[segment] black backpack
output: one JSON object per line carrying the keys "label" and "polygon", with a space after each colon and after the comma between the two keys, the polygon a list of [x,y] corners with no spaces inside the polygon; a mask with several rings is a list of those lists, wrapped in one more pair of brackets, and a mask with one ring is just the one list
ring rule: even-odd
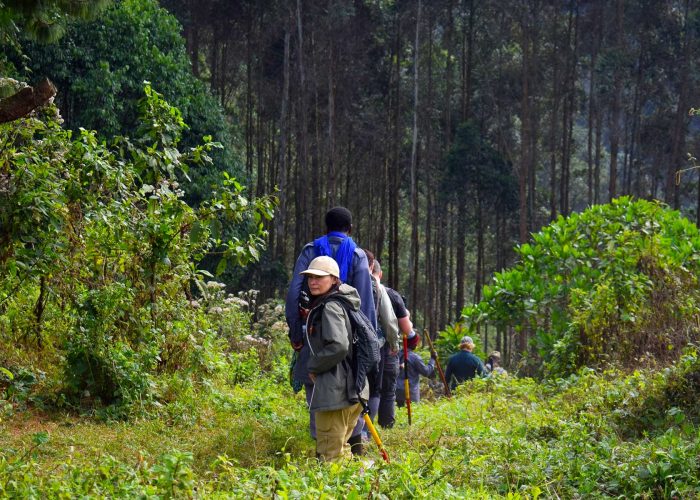
{"label": "black backpack", "polygon": [[[352,352],[351,365],[355,382],[355,387],[358,397],[364,387],[366,379],[371,384],[379,374],[380,350],[380,343],[376,331],[368,317],[360,310],[355,310],[347,299],[338,294],[332,294],[325,300],[324,304],[332,300],[341,304],[349,317],[352,330]],[[372,392],[372,386],[369,391]]]}

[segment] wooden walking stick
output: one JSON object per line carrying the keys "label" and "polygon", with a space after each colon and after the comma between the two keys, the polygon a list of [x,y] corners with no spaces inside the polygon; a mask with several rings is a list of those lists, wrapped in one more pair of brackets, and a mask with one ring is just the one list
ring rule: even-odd
{"label": "wooden walking stick", "polygon": [[426,329],[424,332],[424,337],[427,338],[431,355],[433,356],[436,362],[436,366],[441,379],[444,385],[445,395],[449,398],[451,398],[451,392],[448,384],[446,380],[444,372],[440,364],[438,356],[436,351],[435,351],[429,331]]}
{"label": "wooden walking stick", "polygon": [[405,398],[408,416],[408,421],[409,427],[412,423],[412,415],[410,393],[410,386],[408,376],[408,343],[407,334],[403,332],[403,340],[404,362],[404,386]]}

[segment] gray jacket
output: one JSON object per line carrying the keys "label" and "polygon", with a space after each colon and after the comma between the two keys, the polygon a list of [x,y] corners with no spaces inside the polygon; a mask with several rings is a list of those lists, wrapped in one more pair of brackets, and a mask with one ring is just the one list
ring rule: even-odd
{"label": "gray jacket", "polygon": [[[357,402],[358,398],[367,401],[369,394],[367,382],[359,396],[355,388],[354,377],[350,364],[352,356],[352,332],[350,320],[342,305],[336,301],[324,301],[324,305],[315,307],[308,316],[305,340],[309,349],[308,372],[317,375],[310,403],[310,411],[325,411],[336,410],[348,407]],[[347,284],[341,284],[337,293],[344,295],[356,311],[360,309],[360,298],[357,290]]]}
{"label": "gray jacket", "polygon": [[399,350],[399,332],[398,321],[385,287],[372,278],[374,291],[376,296],[378,322],[381,326],[382,331],[384,335],[385,341],[389,344],[390,350],[395,352]]}

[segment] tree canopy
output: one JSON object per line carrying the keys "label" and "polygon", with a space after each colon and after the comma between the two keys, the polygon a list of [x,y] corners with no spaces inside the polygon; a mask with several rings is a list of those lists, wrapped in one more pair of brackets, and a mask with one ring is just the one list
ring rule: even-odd
{"label": "tree canopy", "polygon": [[58,89],[57,102],[67,127],[76,131],[80,128],[95,130],[104,138],[129,133],[138,126],[138,101],[141,95],[144,82],[149,82],[161,91],[166,99],[180,110],[187,125],[183,133],[183,145],[194,147],[206,134],[225,145],[225,149],[213,152],[214,168],[195,168],[190,173],[194,181],[187,191],[187,201],[197,204],[204,199],[221,171],[227,171],[232,175],[241,174],[237,153],[232,148],[233,144],[229,125],[218,102],[201,82],[193,76],[180,32],[181,28],[176,19],[152,0],[128,0],[115,3],[94,21],[75,20],[67,24],[65,35],[55,43],[47,45],[28,40],[23,43],[23,52],[29,61],[29,75],[44,75],[49,77]]}

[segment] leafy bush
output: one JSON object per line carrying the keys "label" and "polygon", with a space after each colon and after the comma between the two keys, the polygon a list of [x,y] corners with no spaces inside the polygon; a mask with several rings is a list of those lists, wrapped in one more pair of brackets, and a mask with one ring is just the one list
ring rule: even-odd
{"label": "leafy bush", "polygon": [[[221,185],[211,192],[211,199],[194,209],[184,202],[181,184],[187,181],[188,166],[212,162],[208,152],[220,146],[210,141],[181,153],[179,148],[180,134],[185,126],[179,111],[168,104],[148,84],[140,104],[141,123],[134,138],[117,137],[111,146],[99,142],[93,132],[82,131],[77,141],[60,128],[55,112],[0,126],[0,142],[6,145],[0,152],[0,229],[0,301],[3,313],[0,325],[0,345],[34,342],[38,355],[47,365],[65,367],[64,384],[75,405],[114,404],[135,409],[152,400],[158,374],[175,371],[196,379],[211,376],[225,367],[227,345],[210,316],[191,307],[190,285],[207,273],[196,268],[196,262],[215,251],[222,271],[227,265],[241,265],[257,258],[264,245],[263,221],[272,215],[273,199],[247,200],[243,186],[226,174]],[[241,237],[223,241],[220,229],[223,223],[240,228]]]}
{"label": "leafy bush", "polygon": [[582,366],[620,365],[632,367],[644,363],[664,363],[677,358],[686,344],[699,338],[700,294],[697,277],[700,270],[700,238],[697,227],[679,214],[657,203],[623,197],[607,205],[594,206],[580,214],[558,219],[533,236],[533,244],[523,244],[517,250],[522,261],[512,269],[496,274],[491,285],[484,287],[483,300],[477,305],[465,308],[463,315],[471,324],[484,323],[513,327],[529,339],[549,375],[565,375]]}

